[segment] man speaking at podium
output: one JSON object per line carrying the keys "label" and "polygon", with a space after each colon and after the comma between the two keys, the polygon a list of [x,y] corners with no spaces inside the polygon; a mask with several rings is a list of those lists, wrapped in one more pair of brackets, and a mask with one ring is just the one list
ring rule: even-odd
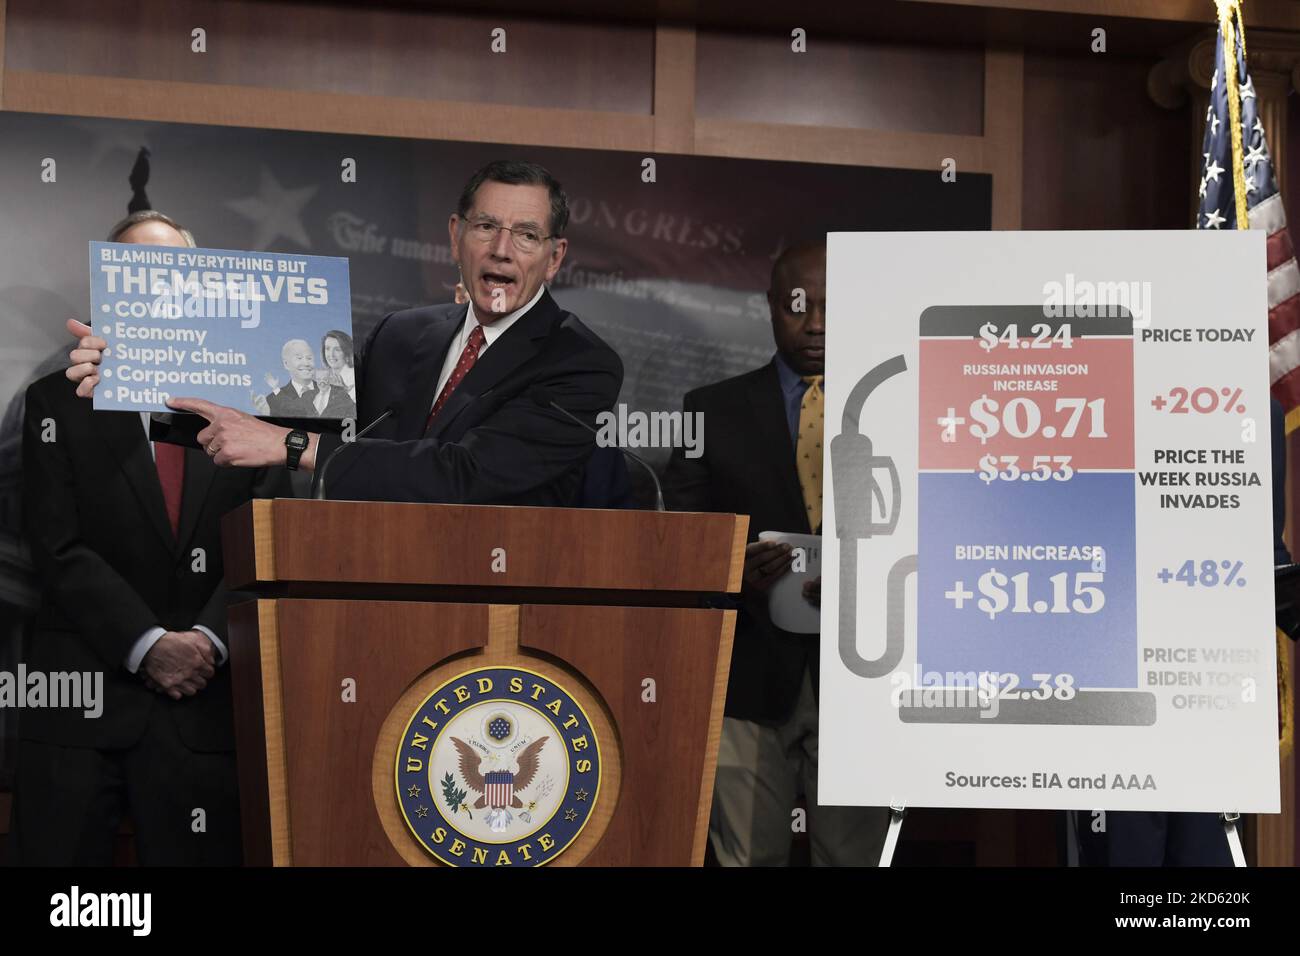
{"label": "man speaking at podium", "polygon": [[[567,249],[568,202],[563,189],[545,168],[530,162],[496,160],[471,176],[449,221],[450,241],[470,302],[418,308],[387,314],[371,333],[357,361],[358,430],[387,415],[366,437],[346,443],[336,436],[294,431],[200,399],[175,398],[169,406],[201,415],[208,423],[196,438],[217,465],[256,467],[279,465],[317,471],[337,452],[325,478],[325,494],[333,499],[563,506],[575,503],[595,441],[592,433],[550,405],[552,401],[587,423],[614,404],[622,383],[622,364],[617,354],[573,315],[558,306],[544,287],[559,271]],[[76,322],[68,326],[82,337],[68,372],[82,396],[89,396],[98,380],[98,363],[106,343]]]}

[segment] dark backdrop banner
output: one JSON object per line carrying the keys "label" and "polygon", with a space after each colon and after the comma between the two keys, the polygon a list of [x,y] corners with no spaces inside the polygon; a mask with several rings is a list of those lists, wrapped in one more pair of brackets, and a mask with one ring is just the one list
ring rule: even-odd
{"label": "dark backdrop banner", "polygon": [[[655,182],[643,181],[643,154],[80,118],[0,112],[0,246],[0,400],[6,410],[0,436],[0,579],[0,609],[17,616],[32,597],[17,538],[21,392],[35,376],[65,364],[69,343],[63,321],[88,312],[87,240],[100,239],[127,212],[129,173],[141,145],[151,149],[150,203],[192,229],[200,246],[344,256],[350,259],[354,329],[359,340],[389,310],[451,300],[457,276],[448,245],[447,224],[465,180],[478,167],[496,158],[530,158],[547,166],[565,186],[572,208],[569,253],[551,291],[620,353],[627,369],[621,400],[633,411],[676,411],[686,390],[762,365],[773,350],[764,294],[773,260],[782,246],[837,230],[989,229],[992,180],[960,171],[955,182],[943,182],[939,170],[919,171],[665,155],[655,156]],[[346,159],[356,163],[356,182],[342,181]],[[658,467],[666,464],[666,448],[645,453]]]}

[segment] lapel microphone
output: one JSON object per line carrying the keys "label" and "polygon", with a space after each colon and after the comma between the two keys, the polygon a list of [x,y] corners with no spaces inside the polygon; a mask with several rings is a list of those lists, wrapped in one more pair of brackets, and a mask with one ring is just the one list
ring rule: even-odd
{"label": "lapel microphone", "polygon": [[355,435],[352,442],[344,442],[330,453],[322,464],[317,474],[316,490],[313,495],[313,500],[325,500],[326,496],[325,485],[326,470],[338,454],[358,439],[362,438],[379,424],[394,414],[396,407],[395,403],[388,406],[364,428]]}
{"label": "lapel microphone", "polygon": [[[592,427],[558,404],[553,393],[543,386],[537,385],[529,389],[529,395],[538,406],[553,408],[595,435],[599,442],[599,433]],[[637,454],[625,448],[618,448],[627,457],[639,464],[650,476],[656,490],[656,510],[662,512],[666,510],[660,482],[653,468]]]}

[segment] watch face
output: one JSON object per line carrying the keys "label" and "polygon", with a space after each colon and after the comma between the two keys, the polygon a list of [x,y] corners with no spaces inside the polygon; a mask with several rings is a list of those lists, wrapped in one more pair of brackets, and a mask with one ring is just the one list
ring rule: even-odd
{"label": "watch face", "polygon": [[290,447],[299,450],[305,450],[308,444],[308,437],[305,432],[295,431],[289,434],[286,438],[286,444]]}

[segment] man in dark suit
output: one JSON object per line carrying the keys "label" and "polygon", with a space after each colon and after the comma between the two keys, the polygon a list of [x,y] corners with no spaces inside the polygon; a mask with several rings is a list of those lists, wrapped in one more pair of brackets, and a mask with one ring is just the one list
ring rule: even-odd
{"label": "man in dark suit", "polygon": [[[394,413],[369,435],[343,448],[340,437],[293,431],[205,401],[177,398],[171,407],[200,414],[209,422],[197,439],[217,464],[251,467],[286,465],[313,470],[342,448],[328,475],[326,493],[336,499],[546,505],[571,505],[577,500],[595,435],[536,397],[538,388],[571,413],[590,424],[618,398],[623,367],[616,353],[550,297],[545,286],[559,270],[567,248],[568,202],[561,186],[544,168],[529,162],[497,161],[481,169],[469,180],[449,221],[449,236],[470,302],[413,309],[386,315],[371,333],[357,361],[359,427],[371,423],[389,408]],[[102,339],[86,335],[75,352],[69,374],[87,396],[96,382]],[[299,455],[291,445],[306,445]]]}
{"label": "man in dark suit", "polygon": [[[23,710],[13,811],[13,845],[17,862],[40,865],[101,865],[111,863],[117,826],[128,809],[134,822],[138,860],[147,865],[238,864],[241,853],[230,684],[226,659],[226,607],[219,528],[220,518],[255,494],[282,491],[283,472],[220,470],[200,451],[149,442],[141,414],[93,411],[62,371],[36,381],[26,392],[23,453],[25,530],[45,595],[34,620],[26,662],[29,672],[103,673],[102,715],[94,720],[80,710],[51,708]],[[131,216],[110,233],[110,241],[193,247],[192,237],[164,215],[146,211]]]}
{"label": "man in dark suit", "polygon": [[[783,253],[773,268],[768,299],[777,355],[763,368],[687,393],[684,414],[702,413],[707,436],[704,455],[692,460],[677,448],[664,479],[665,499],[673,510],[734,512],[750,515],[741,609],[737,622],[710,829],[714,850],[722,865],[784,865],[790,855],[795,805],[801,784],[807,801],[813,864],[873,865],[879,860],[888,814],[881,809],[820,806],[816,804],[818,636],[785,633],[771,622],[767,602],[771,586],[791,568],[792,550],[788,545],[755,541],[760,531],[821,532],[822,399],[825,339],[825,245],[820,243],[794,247]],[[820,600],[819,581],[806,583],[803,596],[813,604]]]}

